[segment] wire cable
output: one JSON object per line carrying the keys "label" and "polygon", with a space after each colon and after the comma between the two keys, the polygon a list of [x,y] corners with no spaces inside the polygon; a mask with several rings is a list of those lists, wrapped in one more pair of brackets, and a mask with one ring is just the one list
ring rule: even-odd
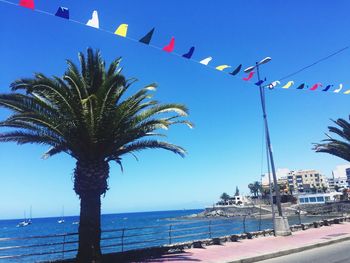
{"label": "wire cable", "polygon": [[311,64],[304,67],[298,70],[283,77],[277,80],[281,81],[297,74],[305,70],[318,64],[319,63],[329,59],[330,58],[348,49],[350,46],[347,46],[331,54],[316,61]]}

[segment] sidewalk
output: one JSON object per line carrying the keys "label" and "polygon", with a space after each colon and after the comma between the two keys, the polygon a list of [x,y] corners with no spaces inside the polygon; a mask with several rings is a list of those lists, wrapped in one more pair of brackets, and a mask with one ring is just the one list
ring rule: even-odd
{"label": "sidewalk", "polygon": [[350,223],[346,222],[341,224],[337,224],[330,226],[324,226],[320,228],[315,228],[302,231],[294,232],[292,236],[282,237],[265,237],[248,240],[244,240],[237,242],[227,242],[222,245],[214,245],[203,248],[185,250],[182,252],[164,255],[159,258],[147,260],[146,262],[203,262],[212,263],[223,262],[242,263],[255,262],[266,259],[293,253],[346,240],[350,240]]}

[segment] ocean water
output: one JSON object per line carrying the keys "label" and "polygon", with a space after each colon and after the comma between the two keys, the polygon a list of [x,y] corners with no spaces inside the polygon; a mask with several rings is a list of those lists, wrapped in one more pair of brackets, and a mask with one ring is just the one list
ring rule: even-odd
{"label": "ocean water", "polygon": [[[271,219],[257,219],[238,217],[225,219],[221,218],[200,219],[196,218],[181,218],[204,210],[179,210],[177,211],[165,211],[129,213],[101,215],[102,240],[101,243],[103,253],[119,252],[138,248],[149,247],[220,236],[258,230],[272,228],[272,223]],[[77,235],[79,217],[74,216],[70,217],[65,217],[65,223],[59,225],[57,221],[60,218],[34,218],[31,225],[24,227],[16,227],[21,220],[0,220],[0,262],[39,262],[58,259],[70,258],[74,257],[76,253],[78,236]],[[27,254],[36,254],[32,256],[9,258],[1,258],[2,256],[24,255]],[[290,225],[299,223],[299,218],[292,216],[289,220]],[[319,218],[307,217],[303,217],[302,222],[308,222],[319,220]],[[50,236],[44,238],[41,236]]]}

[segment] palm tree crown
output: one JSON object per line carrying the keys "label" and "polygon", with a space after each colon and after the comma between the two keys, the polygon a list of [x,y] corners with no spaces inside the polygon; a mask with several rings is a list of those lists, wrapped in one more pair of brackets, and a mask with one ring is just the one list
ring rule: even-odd
{"label": "palm tree crown", "polygon": [[[338,135],[341,139],[336,139],[326,134],[328,138],[323,140],[323,143],[315,144],[314,150],[317,152],[322,152],[331,154],[341,158],[350,162],[350,123],[345,120],[340,118],[339,120],[333,121],[338,127],[329,126],[328,128],[331,133]],[[350,115],[349,118],[350,120]]]}
{"label": "palm tree crown", "polygon": [[[19,144],[30,143],[37,143],[52,146],[44,155],[45,158],[61,152],[66,152],[78,160],[113,160],[120,164],[121,156],[128,153],[132,154],[137,151],[149,148],[162,148],[184,156],[185,150],[178,146],[154,139],[154,136],[163,135],[154,132],[159,129],[166,129],[173,124],[184,123],[191,127],[191,122],[178,119],[187,115],[187,108],[179,104],[160,104],[156,101],[151,99],[150,91],[155,91],[155,83],[145,87],[136,93],[122,100],[123,96],[135,79],[126,80],[119,67],[120,58],[113,61],[107,70],[99,52],[94,52],[89,48],[86,59],[83,53],[79,53],[81,72],[72,61],[67,60],[68,68],[61,78],[55,76],[50,78],[38,72],[33,79],[19,79],[10,84],[13,91],[24,90],[26,94],[14,93],[0,95],[0,105],[10,109],[15,113],[0,123],[0,126],[15,128],[16,130],[0,134],[0,141],[14,141]],[[161,113],[174,113],[170,116],[165,116]]]}

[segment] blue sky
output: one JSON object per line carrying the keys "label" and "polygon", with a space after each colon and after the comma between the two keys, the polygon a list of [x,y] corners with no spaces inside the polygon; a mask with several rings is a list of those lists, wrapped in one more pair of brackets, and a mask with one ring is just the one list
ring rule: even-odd
{"label": "blue sky", "polygon": [[[103,201],[102,209],[104,213],[192,208],[200,208],[215,202],[222,192],[234,193],[236,185],[247,194],[247,183],[260,179],[259,175],[267,169],[262,164],[262,117],[258,89],[253,84],[242,81],[242,73],[235,77],[147,46],[96,29],[0,2],[0,45],[1,59],[0,92],[9,92],[9,85],[15,78],[32,76],[33,72],[42,72],[48,75],[61,75],[65,69],[65,59],[70,58],[77,62],[77,52],[85,51],[87,47],[99,48],[107,62],[119,56],[123,57],[123,72],[128,77],[137,77],[140,81],[134,85],[134,90],[153,82],[160,84],[155,98],[163,102],[178,102],[186,104],[190,110],[190,119],[197,125],[193,131],[181,126],[168,131],[169,141],[184,146],[189,152],[185,159],[164,151],[148,151],[138,154],[139,162],[127,156],[124,160],[124,173],[115,165],[111,163],[110,189]],[[175,51],[183,55],[193,44],[196,48],[193,58],[197,61],[209,56],[214,58],[210,65],[230,64],[234,67],[241,63],[246,67],[267,56],[272,56],[272,61],[261,68],[263,76],[272,81],[296,70],[349,44],[350,36],[347,32],[350,22],[348,1],[257,1],[229,0],[214,2],[209,0],[197,1],[106,1],[86,1],[35,0],[36,8],[54,13],[59,5],[69,7],[72,19],[86,23],[94,9],[99,12],[100,27],[113,32],[121,22],[129,24],[128,37],[139,39],[152,28],[157,28],[151,43],[160,47],[165,46],[173,35],[176,39]],[[323,139],[331,118],[348,118],[350,95],[345,95],[318,91],[296,90],[292,87],[288,90],[277,89],[267,92],[267,104],[269,121],[276,166],[294,169],[317,169],[329,176],[336,165],[346,163],[340,159],[324,154],[317,154],[312,151],[312,143]],[[73,191],[72,177],[75,161],[67,155],[59,155],[47,160],[40,158],[46,147],[34,145],[18,146],[12,143],[2,143],[0,147],[0,174],[1,178],[0,205],[0,218],[17,218],[22,216],[25,209],[33,205],[33,216],[60,216],[62,204],[67,214],[76,215],[79,211],[79,200]],[[297,84],[303,83],[344,84],[344,89],[350,89],[350,49],[291,78]],[[1,109],[0,119],[9,113]]]}

